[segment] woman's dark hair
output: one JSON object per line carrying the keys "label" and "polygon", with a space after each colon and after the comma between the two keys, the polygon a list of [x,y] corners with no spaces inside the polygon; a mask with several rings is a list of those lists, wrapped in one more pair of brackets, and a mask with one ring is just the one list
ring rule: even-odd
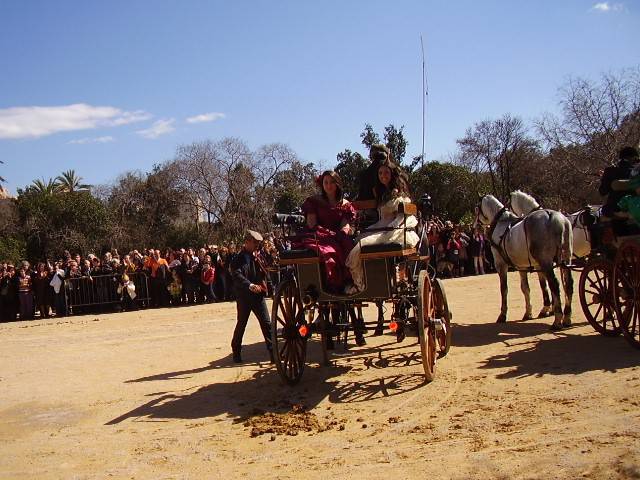
{"label": "woman's dark hair", "polygon": [[[406,179],[406,175],[398,165],[393,162],[388,160],[381,164],[376,172],[376,185],[374,188],[375,197],[381,202],[385,202],[389,200],[394,196],[409,195],[409,190],[408,183]],[[387,167],[391,172],[391,180],[388,187],[382,184],[379,179],[378,174],[381,167]]]}
{"label": "woman's dark hair", "polygon": [[319,187],[323,198],[328,201],[328,199],[323,187],[323,181],[325,176],[330,176],[335,182],[337,187],[336,194],[336,199],[338,202],[342,201],[344,196],[341,178],[338,173],[332,170],[325,170],[317,179],[317,184]]}

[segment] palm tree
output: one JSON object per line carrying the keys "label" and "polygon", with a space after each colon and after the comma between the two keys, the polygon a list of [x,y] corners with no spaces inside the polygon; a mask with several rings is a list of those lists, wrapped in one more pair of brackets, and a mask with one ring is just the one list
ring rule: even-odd
{"label": "palm tree", "polygon": [[68,170],[59,175],[56,179],[58,186],[58,190],[62,192],[71,192],[85,190],[89,189],[90,185],[80,183],[82,182],[82,177],[76,175],[75,170]]}
{"label": "palm tree", "polygon": [[55,180],[51,179],[46,180],[42,179],[42,180],[38,179],[34,180],[31,185],[30,188],[37,193],[48,196],[56,193],[59,188],[59,184]]}

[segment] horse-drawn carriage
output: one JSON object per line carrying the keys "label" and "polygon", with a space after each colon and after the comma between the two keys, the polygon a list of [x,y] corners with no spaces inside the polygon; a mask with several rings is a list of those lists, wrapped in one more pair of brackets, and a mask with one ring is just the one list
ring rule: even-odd
{"label": "horse-drawn carriage", "polygon": [[580,276],[579,285],[579,295],[582,308],[586,318],[596,331],[604,335],[611,336],[622,334],[635,348],[640,348],[640,235],[614,237],[611,227],[603,226],[600,246],[592,248]]}
{"label": "horse-drawn carriage", "polygon": [[[417,329],[426,381],[432,381],[435,375],[436,358],[448,352],[451,341],[451,316],[443,284],[440,280],[431,281],[426,270],[428,257],[420,256],[417,248],[409,246],[405,243],[382,244],[363,246],[361,256],[363,262],[366,286],[365,290],[352,295],[344,295],[328,291],[324,285],[322,260],[314,250],[286,250],[280,253],[281,280],[275,289],[272,311],[272,338],[276,367],[282,379],[289,384],[296,384],[301,378],[305,367],[308,343],[314,333],[319,334],[324,364],[329,364],[328,344],[333,337],[344,340],[345,346],[349,332],[364,325],[364,321],[357,323],[356,311],[366,306],[366,302],[390,302],[394,307],[389,327],[393,330],[413,327]],[[291,238],[297,227],[304,223],[304,216],[277,215],[275,220],[281,227],[285,238]],[[417,214],[416,205],[406,203],[400,205],[400,212],[406,216]],[[356,203],[356,209],[371,208],[365,202]]]}
{"label": "horse-drawn carriage", "polygon": [[[580,271],[579,294],[581,306],[586,318],[596,331],[606,336],[615,336],[623,333],[626,339],[636,348],[640,348],[640,237],[637,225],[617,220],[616,230],[627,234],[615,235],[612,221],[604,220],[599,214],[599,209],[587,207],[568,216],[573,232],[573,249],[572,270]],[[541,208],[533,197],[517,190],[511,194],[511,202],[518,216]]]}

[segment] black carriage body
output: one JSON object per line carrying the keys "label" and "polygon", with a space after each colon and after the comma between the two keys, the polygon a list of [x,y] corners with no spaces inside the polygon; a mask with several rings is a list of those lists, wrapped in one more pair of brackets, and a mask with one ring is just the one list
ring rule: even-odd
{"label": "black carriage body", "polygon": [[322,275],[320,263],[299,264],[295,265],[300,298],[304,299],[309,294],[317,303],[336,302],[349,300],[353,301],[370,300],[382,300],[391,298],[396,290],[395,263],[392,258],[364,259],[365,290],[354,295],[342,295],[329,292],[324,289],[322,283]]}

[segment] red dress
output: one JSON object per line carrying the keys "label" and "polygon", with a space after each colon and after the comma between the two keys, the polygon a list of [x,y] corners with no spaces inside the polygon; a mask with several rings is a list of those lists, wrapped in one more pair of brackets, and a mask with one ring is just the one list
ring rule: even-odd
{"label": "red dress", "polygon": [[352,239],[341,230],[342,222],[352,223],[357,215],[352,204],[346,200],[342,205],[331,206],[321,197],[308,197],[301,208],[305,215],[316,214],[317,224],[313,229],[306,228],[292,243],[293,248],[304,248],[313,250],[318,252],[325,266],[326,282],[327,291],[341,292],[350,276],[349,270],[346,266],[346,259],[354,244]]}

